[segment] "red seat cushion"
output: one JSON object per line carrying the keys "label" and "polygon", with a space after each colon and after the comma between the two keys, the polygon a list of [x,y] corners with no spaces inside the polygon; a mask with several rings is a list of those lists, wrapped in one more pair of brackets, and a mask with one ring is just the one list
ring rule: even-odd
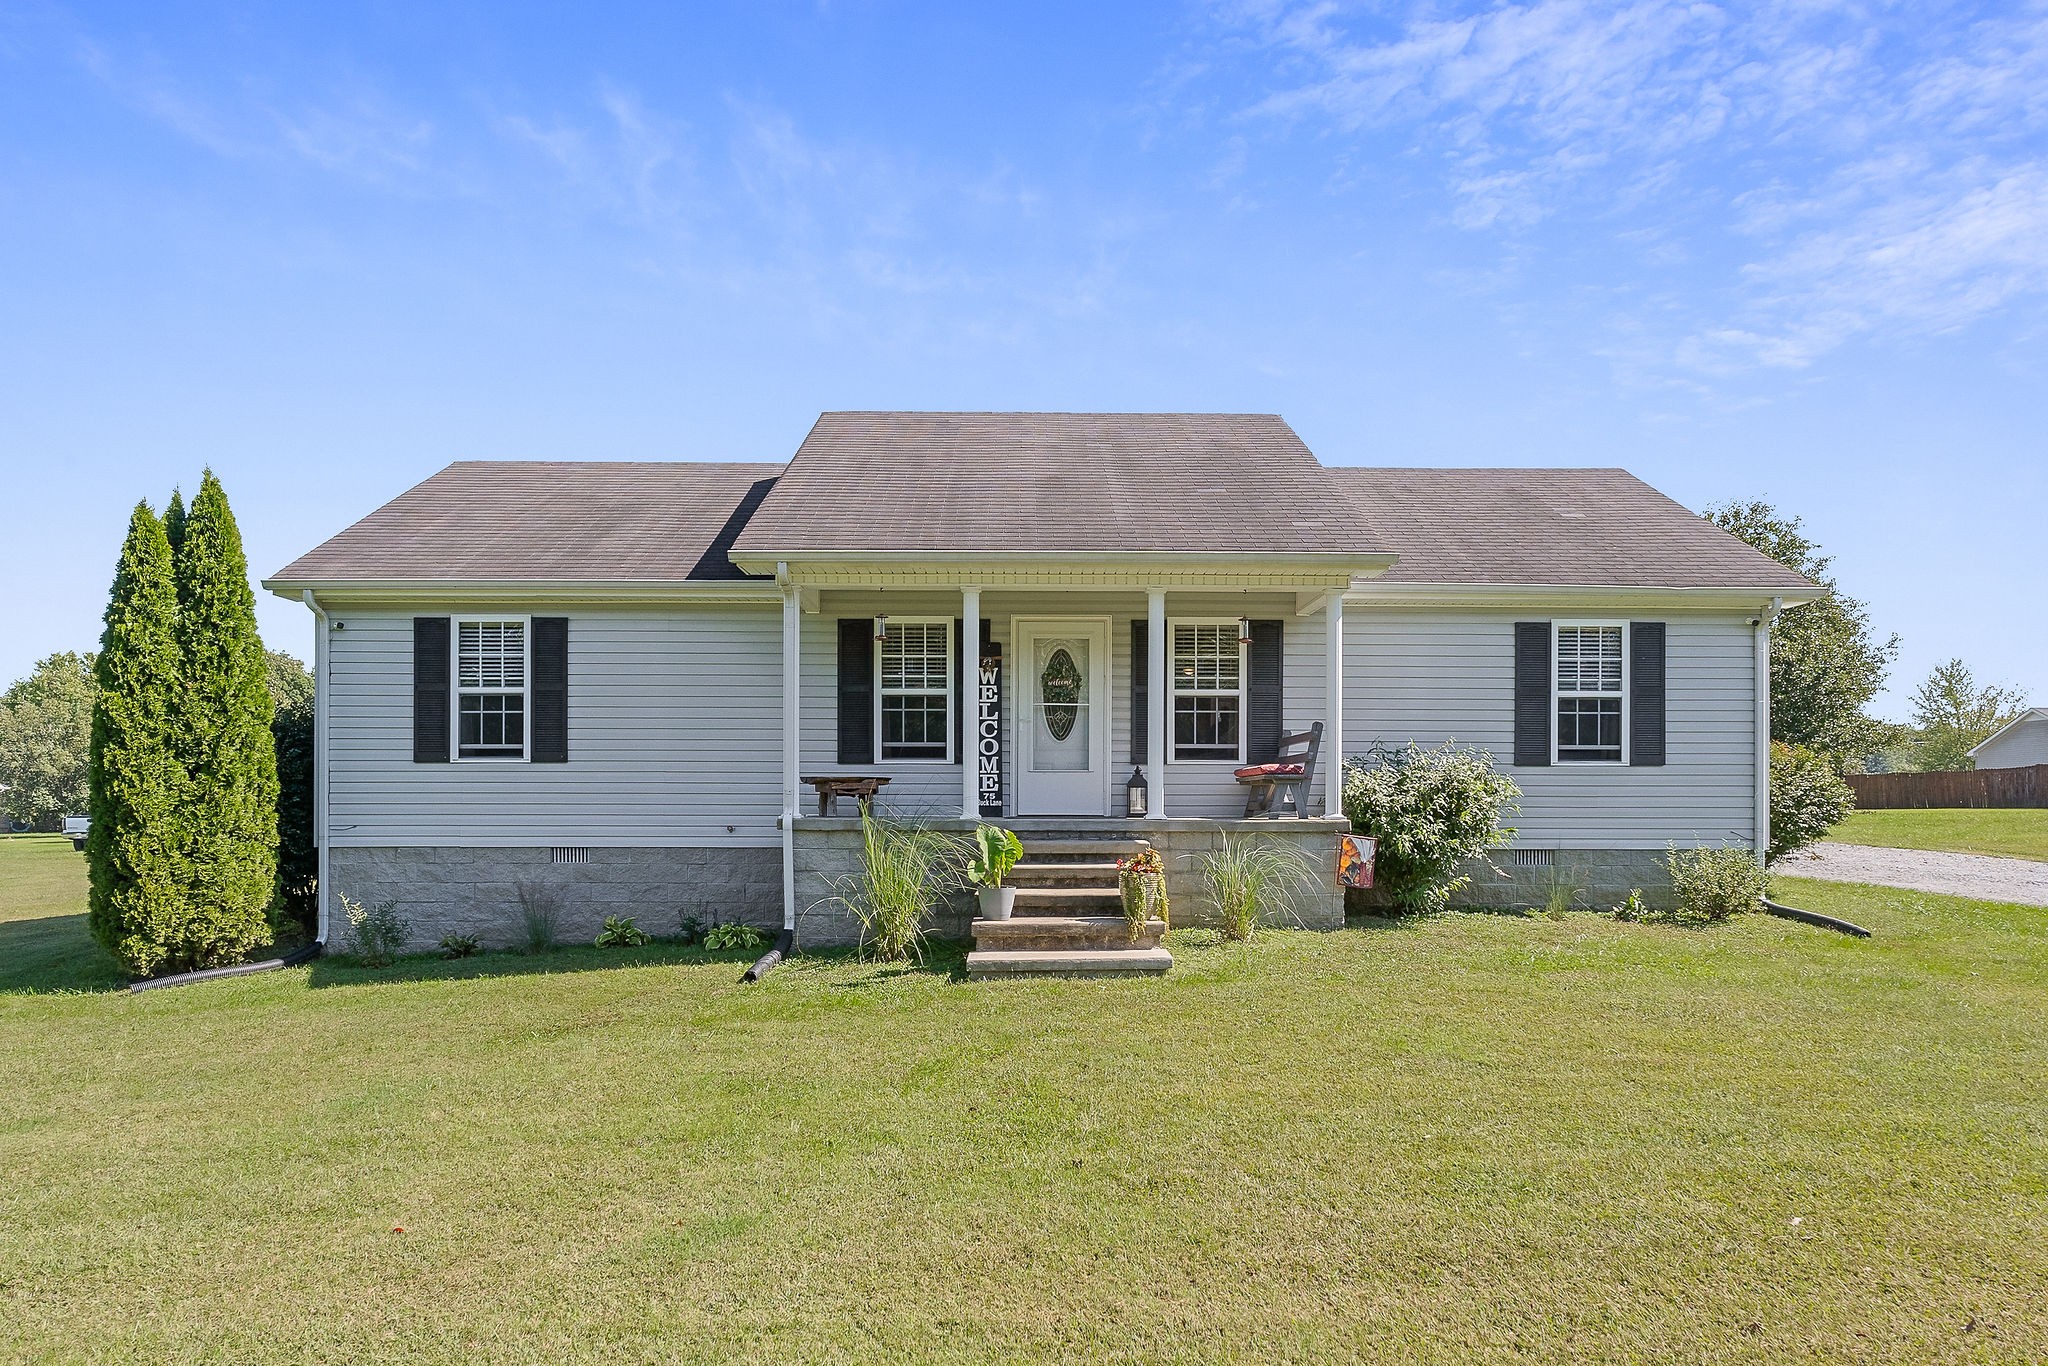
{"label": "red seat cushion", "polygon": [[1301,776],[1305,774],[1305,763],[1269,763],[1244,767],[1234,770],[1234,776],[1238,779],[1251,779],[1286,776]]}

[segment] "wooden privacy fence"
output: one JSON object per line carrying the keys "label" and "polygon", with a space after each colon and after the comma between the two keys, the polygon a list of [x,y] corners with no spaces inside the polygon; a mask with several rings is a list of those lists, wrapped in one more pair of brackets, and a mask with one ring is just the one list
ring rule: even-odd
{"label": "wooden privacy fence", "polygon": [[1986,808],[2048,807],[2048,764],[2023,767],[1949,772],[1927,772],[1847,775],[1859,809]]}

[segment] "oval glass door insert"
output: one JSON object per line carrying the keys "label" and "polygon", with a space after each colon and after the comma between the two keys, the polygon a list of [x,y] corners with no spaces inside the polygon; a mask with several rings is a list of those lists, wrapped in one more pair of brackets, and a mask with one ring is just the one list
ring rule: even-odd
{"label": "oval glass door insert", "polygon": [[1083,681],[1080,671],[1068,650],[1061,646],[1052,652],[1039,680],[1044,719],[1047,730],[1055,741],[1064,742],[1072,732],[1078,713]]}

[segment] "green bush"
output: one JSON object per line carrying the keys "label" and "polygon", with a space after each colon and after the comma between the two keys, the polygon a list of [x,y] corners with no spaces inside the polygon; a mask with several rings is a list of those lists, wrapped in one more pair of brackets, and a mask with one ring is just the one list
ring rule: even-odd
{"label": "green bush", "polygon": [[339,898],[346,920],[346,943],[349,951],[370,967],[386,966],[399,956],[409,935],[410,926],[398,912],[397,900],[389,900],[367,908],[343,894]]}
{"label": "green bush", "polygon": [[1679,911],[1684,917],[1711,922],[1722,922],[1735,915],[1758,910],[1768,890],[1769,877],[1751,849],[1733,847],[1709,847],[1681,850],[1674,847],[1667,850],[1667,863]]}
{"label": "green bush", "polygon": [[1219,848],[1197,856],[1197,867],[1224,940],[1250,941],[1261,926],[1286,914],[1298,918],[1295,899],[1317,885],[1318,869],[1299,844],[1225,835]]}
{"label": "green bush", "polygon": [[603,948],[642,947],[650,941],[650,936],[636,925],[633,917],[607,916],[594,942],[596,947]]}
{"label": "green bush", "polygon": [[1771,745],[1769,815],[1770,822],[1767,860],[1771,863],[1822,838],[1854,809],[1854,791],[1824,757],[1804,747],[1775,742]]}
{"label": "green bush", "polygon": [[1429,750],[1411,742],[1404,751],[1375,746],[1368,758],[1347,760],[1343,769],[1343,806],[1355,832],[1376,840],[1374,883],[1402,913],[1438,911],[1471,880],[1458,870],[1468,861],[1510,844],[1516,831],[1500,824],[1503,817],[1516,811],[1520,792],[1511,779],[1495,771],[1491,755],[1483,749],[1458,748],[1452,743]]}
{"label": "green bush", "polygon": [[713,926],[703,937],[704,948],[717,951],[741,950],[752,951],[765,947],[767,939],[759,930],[743,923],[731,922]]}
{"label": "green bush", "polygon": [[475,938],[462,934],[450,934],[442,938],[438,946],[441,956],[445,959],[458,959],[472,956],[480,951],[481,946]]}
{"label": "green bush", "polygon": [[281,651],[267,651],[268,683],[274,709],[271,727],[279,785],[278,810],[278,867],[273,919],[279,933],[309,938],[314,932],[317,913],[318,854],[313,831],[314,779],[314,704],[312,675],[301,662]]}

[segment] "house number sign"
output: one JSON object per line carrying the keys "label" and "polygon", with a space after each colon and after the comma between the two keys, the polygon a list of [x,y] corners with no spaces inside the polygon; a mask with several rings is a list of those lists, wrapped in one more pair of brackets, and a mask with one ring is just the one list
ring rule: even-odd
{"label": "house number sign", "polygon": [[976,718],[974,738],[980,813],[985,817],[1000,817],[1003,813],[1001,737],[1001,647],[991,643],[980,656],[976,695]]}

